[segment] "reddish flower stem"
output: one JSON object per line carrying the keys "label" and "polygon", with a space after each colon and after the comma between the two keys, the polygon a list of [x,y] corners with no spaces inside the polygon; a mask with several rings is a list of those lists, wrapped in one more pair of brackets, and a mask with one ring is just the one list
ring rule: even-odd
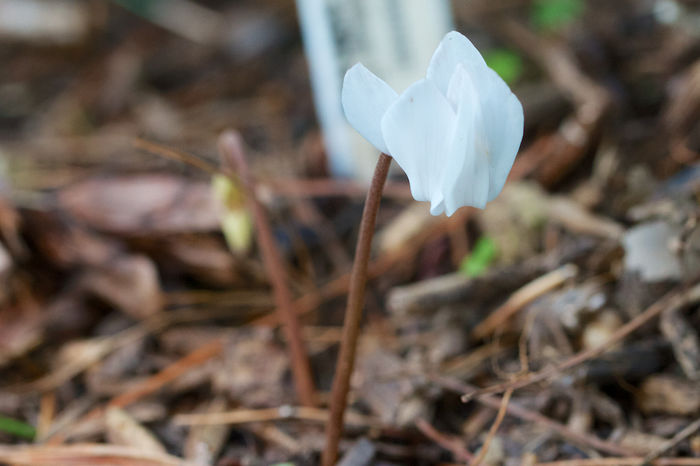
{"label": "reddish flower stem", "polygon": [[255,196],[255,186],[254,181],[249,171],[242,142],[237,132],[227,131],[220,136],[219,143],[220,150],[224,160],[236,173],[244,188],[249,208],[253,215],[257,233],[257,238],[260,248],[264,265],[273,288],[276,307],[278,311],[279,320],[282,324],[289,348],[293,377],[299,400],[302,405],[312,407],[317,405],[317,399],[308,356],[302,337],[302,330],[294,307],[292,295],[288,287],[284,264],[274,239],[272,231],[265,210]]}
{"label": "reddish flower stem", "polygon": [[338,456],[338,448],[343,429],[343,419],[346,406],[351,376],[353,371],[362,315],[369,257],[371,250],[371,243],[375,227],[376,218],[391,161],[391,157],[385,154],[381,154],[377,163],[372,181],[365,202],[350,281],[349,291],[341,342],[331,394],[330,407],[330,415],[326,430],[326,442],[322,457],[322,466],[334,466]]}

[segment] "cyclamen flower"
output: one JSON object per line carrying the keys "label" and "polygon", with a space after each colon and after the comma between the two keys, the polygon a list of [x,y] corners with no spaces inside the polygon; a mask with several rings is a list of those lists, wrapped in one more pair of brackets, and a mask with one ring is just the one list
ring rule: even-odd
{"label": "cyclamen flower", "polygon": [[432,215],[444,213],[450,216],[460,207],[469,205],[482,208],[500,193],[512,166],[522,139],[524,120],[522,105],[503,80],[486,63],[472,43],[464,35],[453,31],[446,35],[433,55],[425,78],[411,85],[401,96],[359,62],[346,73],[342,92],[342,102],[346,116],[351,125],[380,151],[392,156],[407,174],[413,197],[419,201],[430,201]]}

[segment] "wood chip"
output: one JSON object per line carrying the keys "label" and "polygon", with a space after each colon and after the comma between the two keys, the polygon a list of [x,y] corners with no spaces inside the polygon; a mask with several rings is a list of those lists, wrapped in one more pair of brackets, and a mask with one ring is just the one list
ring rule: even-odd
{"label": "wood chip", "polygon": [[689,415],[696,413],[700,410],[700,382],[691,382],[677,377],[665,375],[654,375],[649,377],[645,380],[640,388],[637,401],[643,412],[650,413],[662,413],[680,415]]}

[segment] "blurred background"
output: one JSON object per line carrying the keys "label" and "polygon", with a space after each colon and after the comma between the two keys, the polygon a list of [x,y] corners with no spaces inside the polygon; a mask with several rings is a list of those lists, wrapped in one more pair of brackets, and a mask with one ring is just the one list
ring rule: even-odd
{"label": "blurred background", "polygon": [[[505,191],[482,212],[465,207],[452,218],[430,216],[426,205],[412,200],[404,175],[395,169],[386,187],[374,243],[364,327],[343,449],[345,465],[466,464],[488,442],[485,464],[542,464],[573,459],[580,464],[631,464],[666,456],[665,464],[700,465],[700,300],[699,155],[700,151],[700,2],[693,0],[463,0],[443,1],[229,0],[0,0],[0,464],[317,464],[355,241],[368,177],[377,156],[343,121],[338,95],[343,72],[358,60],[400,89],[423,75],[431,53],[446,30],[465,33],[519,97],[525,109],[525,137]],[[242,186],[221,174],[216,138],[228,127],[240,132],[257,185],[254,193],[267,213],[299,315],[320,401],[317,407],[298,408],[284,333],[279,332],[270,284]],[[502,404],[502,391],[463,404],[460,395],[576,359],[575,367],[518,390]],[[501,405],[510,407],[495,435],[487,435]]]}

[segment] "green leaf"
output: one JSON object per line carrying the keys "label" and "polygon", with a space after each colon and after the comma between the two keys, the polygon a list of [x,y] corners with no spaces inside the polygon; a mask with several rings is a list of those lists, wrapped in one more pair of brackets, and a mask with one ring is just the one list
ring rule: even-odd
{"label": "green leaf", "polygon": [[497,254],[497,249],[496,244],[490,237],[481,237],[476,243],[471,254],[467,255],[462,261],[459,268],[460,273],[471,278],[482,275],[493,261]]}
{"label": "green leaf", "polygon": [[484,53],[484,58],[488,66],[498,73],[507,84],[511,85],[519,79],[522,73],[523,63],[520,55],[509,49],[494,49]]}
{"label": "green leaf", "polygon": [[584,8],[584,4],[582,0],[536,0],[533,5],[531,12],[531,19],[534,26],[540,30],[545,32],[558,30],[580,17]]}
{"label": "green leaf", "polygon": [[19,437],[32,440],[36,436],[36,431],[34,427],[24,422],[20,421],[0,415],[0,431]]}

